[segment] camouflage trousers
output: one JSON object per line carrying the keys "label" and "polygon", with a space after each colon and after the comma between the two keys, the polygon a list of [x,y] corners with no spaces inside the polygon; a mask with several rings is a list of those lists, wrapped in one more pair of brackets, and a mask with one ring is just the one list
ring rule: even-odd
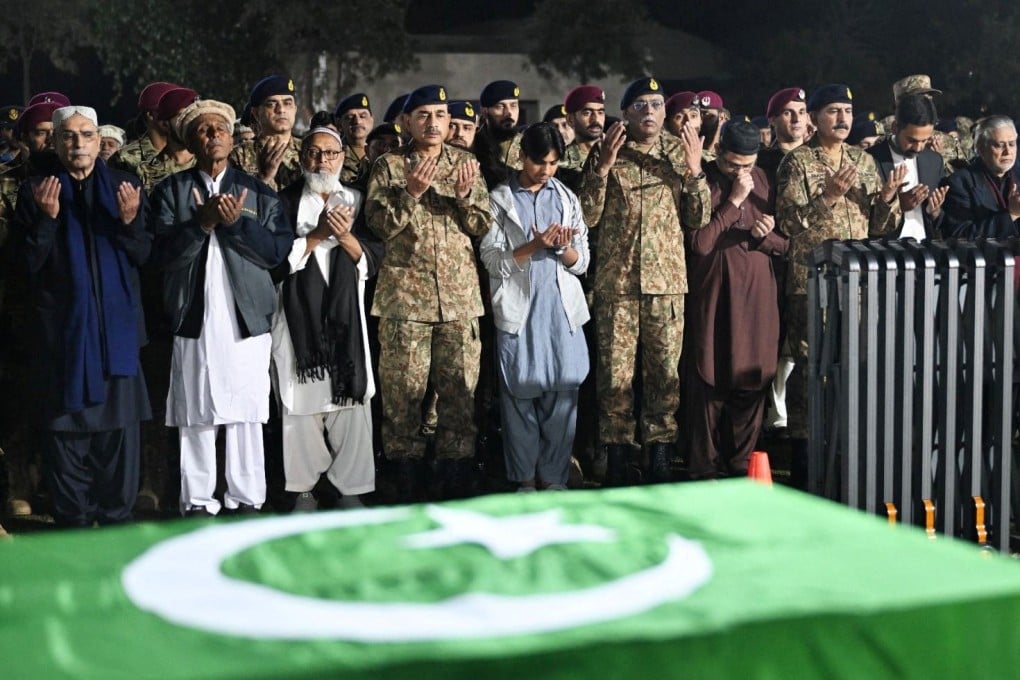
{"label": "camouflage trousers", "polygon": [[430,379],[438,399],[438,414],[436,432],[436,458],[460,459],[473,456],[477,430],[474,418],[474,393],[479,378],[480,342],[478,319],[431,323],[382,318],[379,325],[380,347],[379,373],[381,386],[383,416],[382,433],[384,449],[388,459],[397,460],[424,457],[425,441],[421,433],[422,405]]}
{"label": "camouflage trousers", "polygon": [[787,381],[786,403],[788,415],[788,431],[791,438],[806,439],[808,418],[807,383],[808,340],[807,331],[807,294],[790,294],[787,299],[786,311],[787,329],[787,338],[790,354],[794,362],[794,368]]}
{"label": "camouflage trousers", "polygon": [[678,368],[683,340],[685,295],[648,295],[630,296],[598,295],[596,321],[598,351],[596,383],[599,407],[599,433],[602,444],[634,444],[635,424],[633,380],[638,360],[638,344],[640,339],[641,349],[642,393],[640,397],[641,422],[640,429],[643,443],[663,442],[670,443],[676,441],[678,428],[675,416],[679,406],[679,379]]}

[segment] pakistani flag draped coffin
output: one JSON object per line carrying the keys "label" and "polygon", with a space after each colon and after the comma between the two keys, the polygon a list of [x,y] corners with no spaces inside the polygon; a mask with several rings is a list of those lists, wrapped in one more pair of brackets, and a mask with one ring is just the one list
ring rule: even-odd
{"label": "pakistani flag draped coffin", "polygon": [[0,677],[8,678],[431,677],[955,678],[960,677],[1015,677],[1020,667],[1020,564],[948,539],[929,540],[915,528],[897,527],[820,499],[740,480],[723,483],[488,497],[455,503],[232,521],[180,522],[21,537],[0,545]]}

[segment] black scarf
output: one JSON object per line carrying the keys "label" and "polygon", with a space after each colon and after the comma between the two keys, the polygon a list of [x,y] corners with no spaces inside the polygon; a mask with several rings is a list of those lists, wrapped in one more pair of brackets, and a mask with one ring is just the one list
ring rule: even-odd
{"label": "black scarf", "polygon": [[364,361],[365,351],[362,335],[357,283],[358,277],[357,266],[341,246],[336,246],[330,251],[330,280],[327,286],[314,252],[309,254],[306,266],[296,274],[287,278],[282,285],[282,301],[294,350],[298,378],[300,382],[330,378],[333,403],[338,404],[346,400],[362,402],[367,388],[367,368]]}

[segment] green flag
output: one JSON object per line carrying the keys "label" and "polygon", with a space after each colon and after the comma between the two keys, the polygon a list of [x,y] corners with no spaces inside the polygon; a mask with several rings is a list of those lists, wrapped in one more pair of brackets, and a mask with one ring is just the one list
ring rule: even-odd
{"label": "green flag", "polygon": [[491,496],[462,502],[232,521],[189,521],[21,537],[0,546],[0,675],[5,678],[441,677],[870,677],[1008,677],[1020,667],[1020,565],[945,538],[933,541],[912,527],[898,527],[806,494],[739,481],[601,491]]}

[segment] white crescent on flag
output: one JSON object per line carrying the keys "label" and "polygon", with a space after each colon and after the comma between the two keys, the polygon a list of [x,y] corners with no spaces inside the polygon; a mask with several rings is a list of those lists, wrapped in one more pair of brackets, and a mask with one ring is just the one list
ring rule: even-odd
{"label": "white crescent on flag", "polygon": [[[690,595],[711,578],[712,564],[701,544],[672,534],[666,536],[667,557],[659,564],[592,587],[566,592],[513,596],[468,592],[436,603],[335,601],[294,594],[224,575],[220,566],[229,557],[261,543],[306,532],[403,521],[415,517],[408,507],[300,515],[210,526],[158,543],[127,566],[121,577],[127,596],[140,608],[179,625],[225,635],[278,640],[330,639],[382,643],[473,639],[543,633],[624,618]],[[507,523],[519,530],[529,522],[549,536],[545,545],[609,540],[614,532],[601,526],[563,524],[548,512],[497,517],[449,508],[426,508],[426,513],[441,524],[443,528],[409,537],[408,545],[418,544],[417,548],[479,542],[499,558],[492,533],[479,537],[479,525]],[[532,547],[504,549],[505,554],[526,554],[541,546],[541,534],[531,534]],[[502,532],[510,541],[515,534]]]}

